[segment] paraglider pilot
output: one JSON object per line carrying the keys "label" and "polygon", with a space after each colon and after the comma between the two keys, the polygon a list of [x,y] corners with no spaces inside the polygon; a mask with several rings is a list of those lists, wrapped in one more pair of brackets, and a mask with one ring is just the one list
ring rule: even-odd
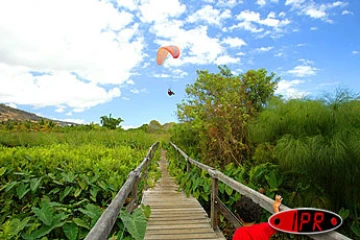
{"label": "paraglider pilot", "polygon": [[176,94],[170,90],[172,89],[168,89],[168,95],[171,96]]}

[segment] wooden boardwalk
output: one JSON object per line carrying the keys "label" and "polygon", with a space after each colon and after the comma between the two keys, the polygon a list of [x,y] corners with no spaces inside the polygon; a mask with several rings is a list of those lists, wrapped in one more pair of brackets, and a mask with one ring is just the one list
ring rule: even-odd
{"label": "wooden boardwalk", "polygon": [[191,197],[186,197],[185,193],[177,191],[179,186],[175,183],[173,178],[168,175],[165,151],[162,150],[161,154],[160,167],[162,178],[156,183],[154,188],[148,189],[144,194],[143,204],[151,206],[151,215],[149,220],[148,220],[145,239],[217,239],[225,239],[221,232],[214,232],[210,224],[210,220],[206,212],[195,198]]}

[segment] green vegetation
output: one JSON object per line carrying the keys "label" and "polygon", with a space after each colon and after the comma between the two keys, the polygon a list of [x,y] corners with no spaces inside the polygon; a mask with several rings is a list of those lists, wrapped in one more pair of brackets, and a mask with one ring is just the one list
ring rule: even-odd
{"label": "green vegetation", "polygon": [[[33,128],[21,128],[25,123],[13,122],[13,126],[20,127],[9,130],[1,130],[0,137],[0,206],[0,239],[83,239],[92,227],[126,180],[130,171],[134,170],[144,158],[152,144],[160,139],[166,139],[166,134],[149,134],[140,129],[136,130],[126,131],[119,128],[113,130],[93,124],[84,126],[60,127],[55,126],[51,131],[37,128],[40,123],[33,123]],[[122,211],[111,234],[110,239],[117,239],[121,236],[125,239],[142,239],[146,223],[146,219],[141,209],[136,209],[132,215]],[[159,158],[159,153],[156,153],[148,174],[147,186],[151,186],[160,177],[156,162]],[[144,182],[140,182],[138,195],[140,200]],[[151,211],[144,206],[145,212]]]}
{"label": "green vegetation", "polygon": [[[178,107],[178,114],[181,122],[171,129],[171,140],[191,156],[200,161],[217,168],[242,183],[273,198],[276,193],[284,197],[284,204],[290,207],[315,207],[327,209],[340,214],[345,220],[339,231],[349,237],[360,238],[360,192],[360,184],[358,180],[360,176],[360,112],[359,97],[344,90],[338,90],[333,94],[317,99],[308,98],[287,100],[273,95],[278,80],[274,74],[267,75],[266,70],[262,69],[249,71],[243,75],[233,76],[226,67],[219,67],[220,72],[215,74],[204,71],[198,71],[198,77],[194,83],[187,86],[186,91],[188,97]],[[202,172],[194,169],[189,174],[183,172],[184,165],[170,164],[171,173],[177,177],[182,188],[196,197],[206,206],[208,206],[210,183]],[[219,186],[221,197],[228,207],[235,211],[234,203],[241,197],[229,188]],[[265,213],[263,220],[268,219]]]}
{"label": "green vegetation", "polygon": [[[168,150],[169,170],[187,194],[193,194],[208,210],[211,188],[211,180],[207,173],[193,167],[189,173],[185,172],[185,162],[178,159],[167,143],[170,139],[192,157],[220,170],[229,176],[272,199],[278,193],[284,197],[283,203],[290,207],[313,207],[327,209],[340,214],[345,221],[339,232],[351,238],[360,238],[360,185],[358,180],[360,176],[360,98],[341,89],[331,95],[315,99],[306,98],[286,100],[274,94],[279,78],[263,69],[253,70],[235,77],[227,67],[219,67],[219,73],[198,70],[198,79],[186,88],[187,97],[178,106],[178,116],[181,122],[162,125],[155,120],[136,129],[125,130],[121,128],[122,118],[101,117],[101,124],[92,124],[61,127],[49,120],[17,122],[7,121],[0,124],[0,226],[0,239],[36,239],[52,239],[56,238],[82,239],[93,225],[127,178],[128,173],[142,161],[152,143],[159,141]],[[145,206],[130,215],[122,211],[111,236],[111,240],[122,237],[140,239],[144,232],[144,213],[149,214],[150,209]],[[239,194],[223,184],[219,184],[220,199],[235,213]],[[156,164],[152,163],[146,184],[151,187],[160,176]],[[221,217],[221,227],[228,236],[233,235],[234,229]],[[301,239],[306,237],[278,234],[275,239]],[[262,221],[266,221],[270,214],[264,210]],[[155,153],[155,160],[159,158],[159,153]],[[139,185],[141,191],[145,183]]]}

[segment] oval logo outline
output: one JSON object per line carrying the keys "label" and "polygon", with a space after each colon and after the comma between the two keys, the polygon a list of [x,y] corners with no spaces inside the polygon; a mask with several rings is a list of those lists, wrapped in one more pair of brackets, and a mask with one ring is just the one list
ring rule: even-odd
{"label": "oval logo outline", "polygon": [[[268,220],[268,224],[274,229],[281,232],[299,235],[312,235],[325,233],[333,231],[339,228],[343,223],[343,219],[337,214],[328,210],[315,208],[293,208],[295,209],[290,209],[282,211],[272,215]],[[329,216],[333,216],[333,218],[328,217],[327,220],[333,225],[333,221],[336,221],[336,225],[334,227],[319,231],[308,231],[306,232],[302,231],[298,231],[299,223],[299,217],[301,221],[304,212],[310,214],[311,218],[311,211],[315,215],[313,220],[320,220],[316,218],[316,213],[325,213]],[[289,229],[285,229],[277,226],[275,226],[280,224],[280,222],[276,224],[275,221],[279,219],[279,216],[285,216],[286,215],[287,215],[288,220],[290,216],[292,218],[292,222],[284,223]],[[313,225],[313,229],[316,225],[318,226],[319,221],[313,221],[311,224]],[[306,224],[310,222],[311,219],[306,219],[310,221],[305,222]],[[301,217],[296,213],[301,212]],[[281,217],[280,220],[285,218],[285,217]],[[296,231],[291,229],[296,228]],[[288,227],[291,225],[291,228]],[[276,216],[278,217],[276,220]],[[339,219],[339,223],[337,222]],[[293,213],[293,215],[290,214]]]}

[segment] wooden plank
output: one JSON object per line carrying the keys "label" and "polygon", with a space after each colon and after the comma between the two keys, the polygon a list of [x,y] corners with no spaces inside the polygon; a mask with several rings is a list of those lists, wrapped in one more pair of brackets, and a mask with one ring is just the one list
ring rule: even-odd
{"label": "wooden plank", "polygon": [[156,239],[162,240],[163,239],[167,240],[180,239],[212,239],[217,238],[217,235],[214,233],[199,233],[201,234],[196,233],[186,234],[172,235],[174,234],[168,235],[145,235],[145,239],[153,240]]}
{"label": "wooden plank", "polygon": [[[172,209],[172,212],[188,212],[186,211],[190,212],[197,211],[205,212],[205,210],[203,208],[199,207],[191,209],[187,208],[176,208]],[[151,212],[168,212],[168,209],[157,209],[153,211]]]}
{"label": "wooden plank", "polygon": [[171,229],[153,230],[148,230],[146,233],[149,235],[164,235],[181,234],[198,233],[214,233],[214,231],[210,228],[198,228],[194,229]]}
{"label": "wooden plank", "polygon": [[[155,187],[152,189],[148,189],[144,194],[143,204],[150,205],[151,209],[151,214],[149,219],[148,219],[145,239],[220,239],[211,227],[208,215],[196,199],[192,197],[187,197],[185,193],[178,191],[179,187],[174,183],[174,179],[170,179],[166,167],[166,161],[163,155],[160,164],[160,169],[162,173],[162,178],[155,183]],[[223,240],[226,238],[220,238]]]}
{"label": "wooden plank", "polygon": [[199,219],[183,220],[170,220],[166,222],[162,221],[159,221],[155,219],[153,219],[150,221],[148,221],[147,226],[153,226],[158,225],[158,226],[162,225],[166,225],[183,224],[194,224],[205,223],[209,223],[209,219],[201,218],[203,219]]}
{"label": "wooden plank", "polygon": [[193,214],[195,215],[186,214],[188,215],[178,216],[172,216],[174,215],[168,216],[163,215],[157,216],[150,216],[149,220],[160,221],[173,221],[177,220],[179,221],[186,220],[203,219],[208,217],[205,215]]}

